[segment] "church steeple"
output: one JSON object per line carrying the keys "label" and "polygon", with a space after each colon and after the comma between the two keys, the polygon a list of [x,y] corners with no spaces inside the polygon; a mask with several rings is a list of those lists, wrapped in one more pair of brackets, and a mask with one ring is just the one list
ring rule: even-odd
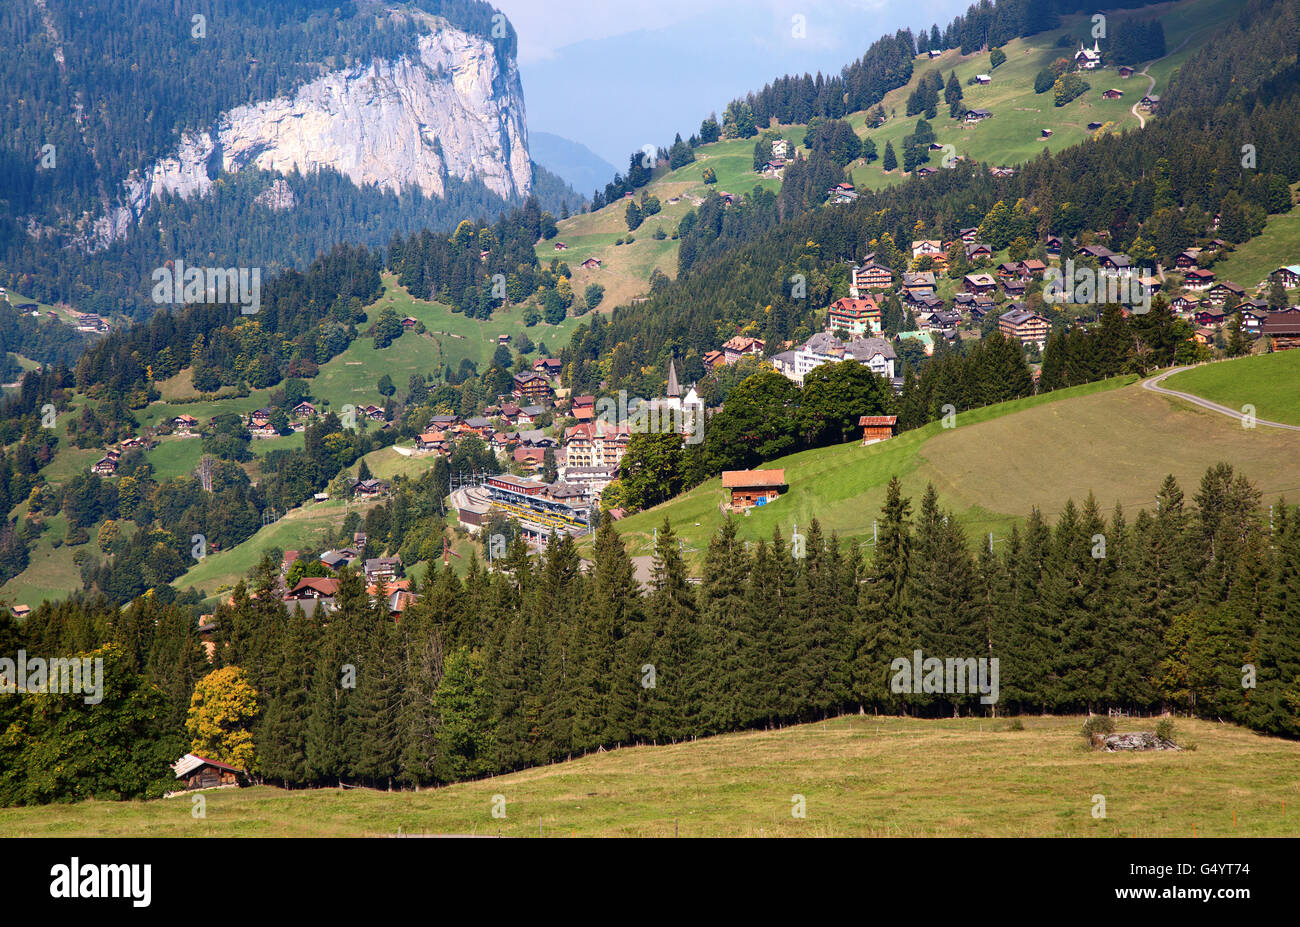
{"label": "church steeple", "polygon": [[670,357],[666,395],[670,398],[676,398],[681,396],[681,392],[675,368],[674,360]]}

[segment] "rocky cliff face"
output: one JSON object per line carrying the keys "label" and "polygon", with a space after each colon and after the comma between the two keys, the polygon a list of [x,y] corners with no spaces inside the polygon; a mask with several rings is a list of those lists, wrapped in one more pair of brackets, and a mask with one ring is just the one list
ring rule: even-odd
{"label": "rocky cliff face", "polygon": [[213,127],[184,133],[174,155],[125,180],[123,202],[96,220],[85,244],[94,249],[122,236],[164,192],[185,197],[205,194],[212,186],[209,165],[234,173],[248,166],[284,173],[333,168],[359,185],[371,183],[395,191],[414,185],[430,196],[443,196],[447,176],[480,181],[489,189],[507,199],[528,195],[533,181],[520,76],[514,60],[501,60],[489,41],[458,31],[428,16],[433,33],[419,38],[418,54],[328,73],[285,96],[239,107],[224,113]]}

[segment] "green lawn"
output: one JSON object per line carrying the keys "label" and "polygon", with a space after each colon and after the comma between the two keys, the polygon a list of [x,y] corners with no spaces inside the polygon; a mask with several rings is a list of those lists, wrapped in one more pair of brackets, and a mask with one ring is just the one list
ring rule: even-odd
{"label": "green lawn", "polygon": [[[1294,436],[1271,429],[1244,430],[1227,417],[1146,391],[1131,378],[1120,378],[960,414],[954,430],[934,423],[869,448],[853,443],[798,453],[763,466],[785,469],[789,490],[776,501],[737,519],[742,539],[769,538],[775,526],[786,536],[816,517],[826,531],[858,543],[869,556],[873,522],[881,509],[888,480],[896,474],[916,505],[927,483],[935,484],[945,508],[954,511],[972,543],[984,544],[991,531],[997,543],[1036,506],[1051,520],[1070,497],[1079,503],[1092,491],[1107,515],[1117,503],[1129,511],[1149,506],[1162,478],[1172,472],[1184,487],[1194,487],[1207,467],[1223,460],[1237,467],[1268,496],[1300,493],[1300,460]],[[718,508],[725,498],[720,479],[713,479],[668,503],[620,521],[617,526],[633,554],[650,554],[655,530],[667,515],[689,559],[698,564],[709,539],[726,517]]]}
{"label": "green lawn", "polygon": [[[206,817],[194,819],[188,796],[145,802],[89,802],[0,810],[0,834],[7,836],[312,836],[446,834],[523,837],[664,837],[924,836],[1181,837],[1200,836],[1280,837],[1300,835],[1300,743],[1260,736],[1237,726],[1179,719],[1176,737],[1197,749],[1133,754],[1092,752],[1078,735],[1082,717],[1024,717],[1022,731],[1011,731],[1006,720],[971,719],[921,720],[892,717],[848,716],[816,724],[714,737],[677,745],[623,748],[490,779],[416,792],[324,789],[287,791],[266,787],[206,791]],[[1131,719],[1120,730],[1151,730],[1154,719]],[[1105,817],[1093,817],[1094,795],[1106,797]],[[804,798],[805,817],[791,814],[798,795]]]}
{"label": "green lawn", "polygon": [[1254,404],[1257,418],[1300,426],[1300,351],[1285,351],[1204,365],[1172,376],[1162,384],[1170,389],[1191,393],[1236,409],[1248,404]]}

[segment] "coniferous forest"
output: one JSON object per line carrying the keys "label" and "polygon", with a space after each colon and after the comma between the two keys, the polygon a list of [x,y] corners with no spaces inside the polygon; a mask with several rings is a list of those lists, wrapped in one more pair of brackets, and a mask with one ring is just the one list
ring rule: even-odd
{"label": "coniferous forest", "polygon": [[[967,537],[932,488],[913,500],[891,481],[871,557],[811,524],[801,536],[742,543],[730,521],[710,540],[699,584],[691,581],[671,525],[660,526],[649,585],[639,589],[626,548],[608,521],[597,532],[591,566],[584,570],[571,540],[561,537],[536,561],[518,539],[494,572],[473,560],[463,580],[431,556],[422,598],[396,621],[373,605],[358,574],[344,572],[335,613],[324,624],[283,606],[274,592],[279,566],[270,555],[213,615],[214,661],[203,658],[191,605],[144,596],[119,611],[104,600],[80,598],[39,608],[21,627],[0,624],[0,643],[34,652],[107,654],[106,701],[122,705],[122,723],[105,729],[102,713],[75,706],[48,713],[34,700],[0,700],[7,737],[0,744],[0,804],[20,804],[106,795],[98,764],[116,763],[112,789],[121,798],[157,794],[181,736],[191,693],[202,676],[236,666],[256,693],[254,775],[287,786],[347,783],[407,787],[465,779],[545,763],[620,744],[668,743],[722,732],[820,719],[844,712],[882,712],[937,717],[1173,708],[1283,736],[1300,736],[1300,511],[1281,500],[1266,506],[1247,476],[1219,464],[1189,494],[1171,476],[1158,486],[1156,511],[1103,513],[1092,498],[1066,501],[1053,525],[1037,512],[994,547]],[[901,695],[891,683],[891,663],[919,651],[939,657],[977,654],[1000,660],[1000,699],[991,707],[977,695]],[[88,736],[100,745],[81,765],[67,764]],[[58,762],[58,777],[36,775]]]}

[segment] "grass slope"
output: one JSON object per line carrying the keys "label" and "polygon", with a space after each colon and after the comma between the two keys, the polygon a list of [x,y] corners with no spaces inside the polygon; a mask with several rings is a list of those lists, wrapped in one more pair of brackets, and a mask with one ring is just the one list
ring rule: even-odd
{"label": "grass slope", "polygon": [[[937,486],[943,507],[953,510],[973,543],[985,543],[991,531],[996,543],[1035,507],[1053,519],[1068,498],[1080,502],[1092,491],[1106,513],[1117,503],[1128,509],[1148,507],[1163,476],[1172,472],[1184,487],[1194,487],[1207,467],[1222,460],[1233,464],[1269,496],[1300,492],[1300,461],[1296,436],[1273,429],[1245,430],[1225,416],[1143,390],[1132,378],[1120,378],[959,414],[956,428],[945,430],[938,422],[869,448],[853,443],[803,452],[764,465],[785,468],[790,490],[775,502],[738,519],[742,539],[768,538],[775,526],[785,535],[816,517],[826,530],[870,548],[873,521],[881,509],[888,480],[896,474],[915,503],[928,482]],[[727,517],[718,509],[726,496],[716,478],[667,503],[617,523],[633,554],[651,553],[654,531],[667,515],[689,558],[698,563],[708,540]],[[1289,408],[1300,415],[1300,404],[1292,397]]]}
{"label": "grass slope", "polygon": [[[1300,836],[1299,744],[1256,735],[1237,726],[1179,720],[1179,736],[1198,749],[1142,754],[1108,754],[1089,751],[1078,734],[1082,718],[1025,718],[1023,731],[1010,731],[1006,720],[924,720],[850,715],[824,723],[715,737],[673,746],[625,748],[504,776],[422,792],[343,790],[284,791],[267,787],[206,792],[206,819],[194,820],[186,797],[145,802],[93,802],[0,810],[0,833],[9,836],[333,836],[431,833],[515,836],[966,836],[1184,836]],[[792,816],[792,799],[800,795],[806,799],[806,819]],[[1093,818],[1093,795],[1106,796],[1106,817]],[[505,819],[492,818],[494,796],[505,797]],[[1150,729],[1152,721],[1133,720],[1121,729]]]}
{"label": "grass slope", "polygon": [[1246,404],[1253,404],[1258,418],[1300,426],[1300,351],[1286,351],[1205,365],[1174,375],[1162,384],[1170,389],[1191,393],[1239,410]]}

